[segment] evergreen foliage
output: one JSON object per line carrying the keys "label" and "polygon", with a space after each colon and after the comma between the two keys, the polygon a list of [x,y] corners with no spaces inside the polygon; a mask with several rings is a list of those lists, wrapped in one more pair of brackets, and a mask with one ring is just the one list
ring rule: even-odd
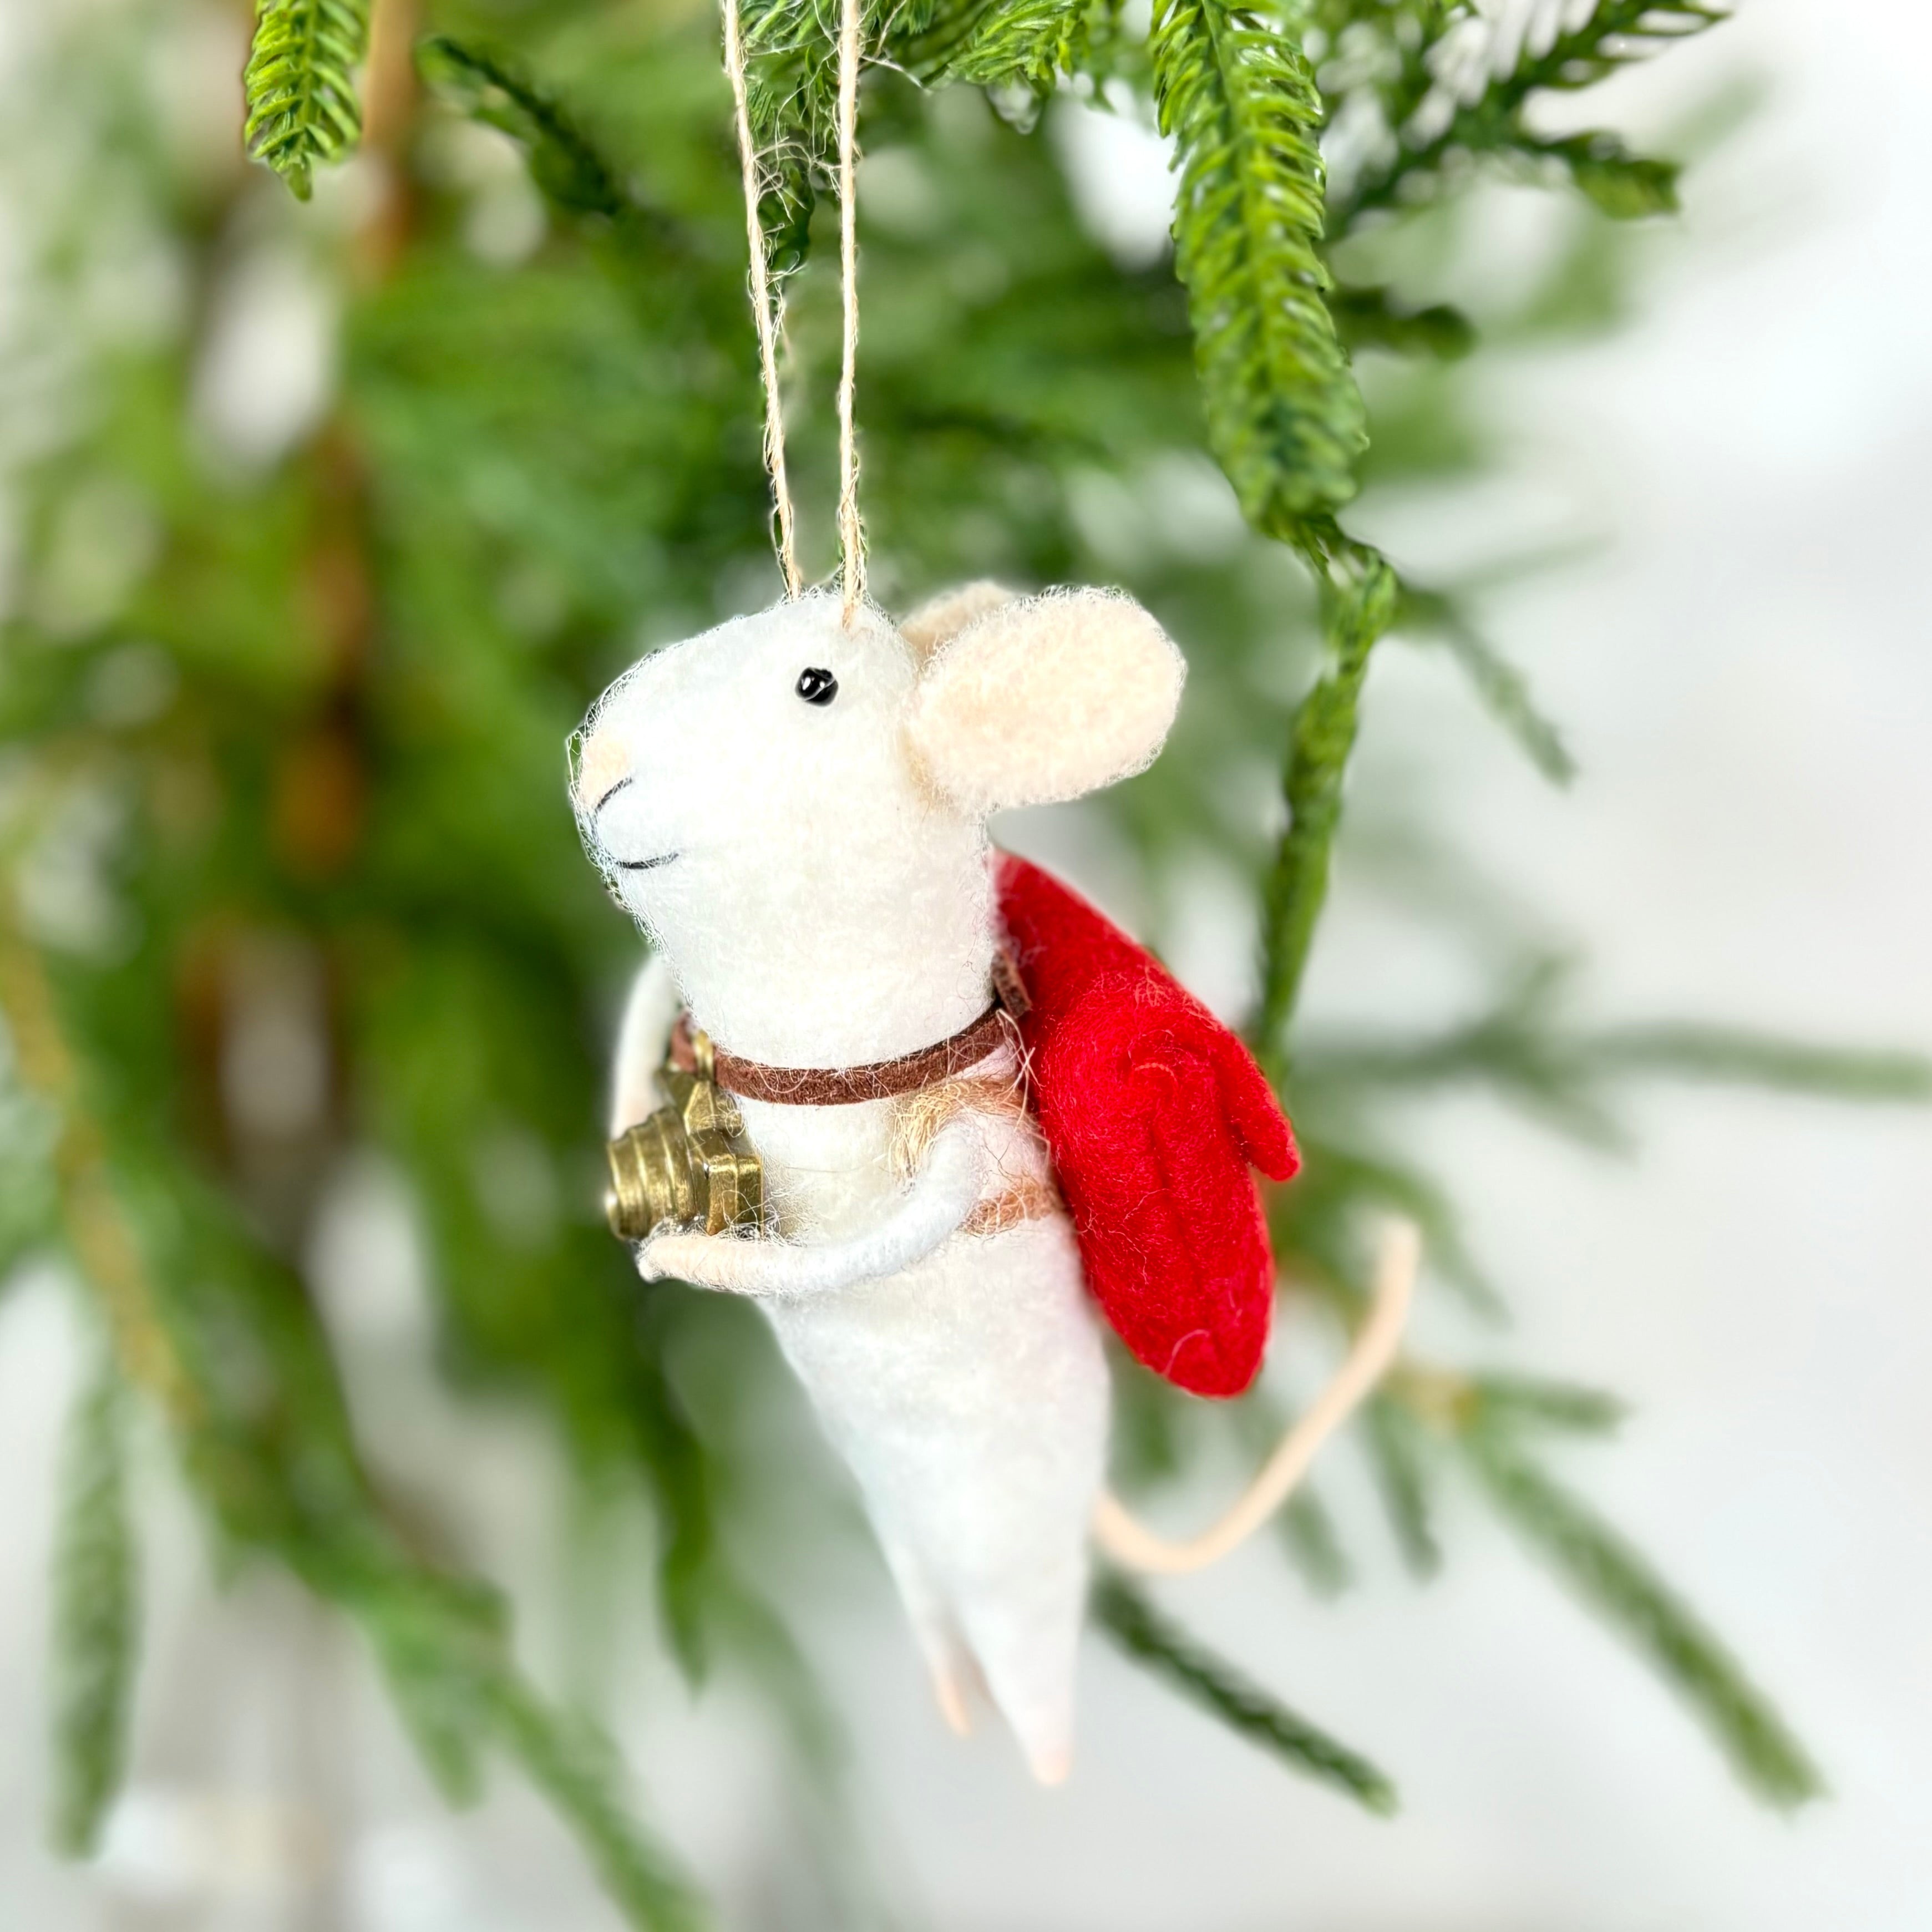
{"label": "evergreen foliage", "polygon": [[54,1563],[53,1747],[59,1778],[51,1828],[55,1844],[70,1856],[85,1856],[94,1850],[106,1810],[118,1787],[124,1756],[138,1627],[138,1564],[128,1515],[123,1436],[124,1385],[110,1365],[79,1397],[68,1428],[60,1535]]}
{"label": "evergreen foliage", "polygon": [[1723,12],[1688,0],[1604,0],[1584,10],[1547,7],[1486,12],[1446,0],[1402,0],[1371,14],[1345,5],[1317,5],[1318,31],[1338,54],[1335,92],[1376,132],[1375,154],[1331,208],[1331,219],[1346,228],[1367,214],[1425,199],[1481,157],[1541,172],[1562,171],[1606,216],[1626,220],[1674,208],[1676,170],[1666,160],[1630,154],[1616,136],[1598,131],[1556,137],[1538,133],[1530,123],[1540,95],[1585,90],[1625,65],[1721,21]]}
{"label": "evergreen foliage", "polygon": [[460,113],[508,134],[524,149],[532,180],[544,195],[560,208],[574,212],[618,217],[633,209],[601,154],[559,104],[530,83],[506,58],[445,35],[430,35],[418,44],[417,66],[425,82]]}
{"label": "evergreen foliage", "polygon": [[1717,1640],[1622,1537],[1520,1451],[1508,1430],[1490,1424],[1465,1430],[1464,1442],[1471,1462],[1501,1511],[1606,1618],[1618,1626],[1676,1684],[1720,1742],[1741,1778],[1770,1803],[1789,1808],[1822,1794],[1823,1781],[1802,1744]]}
{"label": "evergreen foliage", "polygon": [[260,0],[255,35],[244,77],[247,112],[244,135],[250,154],[280,173],[299,200],[310,197],[314,167],[338,159],[359,137],[362,118],[353,76],[367,52],[371,0]]}
{"label": "evergreen foliage", "polygon": [[1396,1787],[1375,1766],[1262,1690],[1181,1632],[1123,1579],[1111,1574],[1096,1580],[1091,1610],[1095,1622],[1126,1653],[1246,1738],[1304,1773],[1336,1786],[1372,1812],[1388,1816],[1397,1809]]}
{"label": "evergreen foliage", "polygon": [[[755,1318],[672,1285],[642,1289],[596,1214],[603,1059],[635,942],[611,914],[574,839],[561,746],[590,699],[642,644],[688,633],[773,595],[742,221],[713,21],[679,10],[534,0],[428,0],[415,60],[426,88],[369,160],[359,204],[331,196],[298,216],[258,173],[201,168],[164,134],[146,65],[176,50],[184,0],[122,0],[128,32],[55,38],[13,148],[32,154],[40,226],[20,312],[0,344],[9,389],[44,387],[46,421],[22,420],[4,460],[20,508],[18,583],[0,614],[0,1263],[64,1262],[111,1338],[112,1382],[80,1398],[56,1580],[61,1842],[83,1850],[112,1798],[136,1644],[132,1538],[118,1472],[122,1411],[131,1397],[166,1426],[177,1463],[235,1561],[297,1576],[362,1633],[426,1761],[453,1800],[501,1756],[548,1797],[634,1924],[682,1927],[700,1916],[689,1887],[627,1796],[608,1742],[538,1684],[514,1652],[514,1608],[439,1521],[438,1501],[388,1490],[357,1441],[304,1242],[350,1154],[377,1157],[407,1190],[450,1388],[544,1419],[584,1492],[649,1514],[664,1639],[692,1682],[746,1678],[821,1768],[837,1756],[806,1660],[777,1606],[798,1586],[774,1515],[788,1519],[824,1489],[815,1468],[774,1471],[756,1418],[796,1402]],[[1432,1280],[1492,1324],[1502,1299],[1445,1190],[1403,1147],[1399,1106],[1448,1083],[1479,1083],[1563,1130],[1614,1144],[1629,1082],[1662,1076],[1897,1102],[1932,1095],[1932,1071],[1904,1056],[1791,1044],[1700,1023],[1586,1026],[1569,1017],[1559,968],[1472,893],[1454,916],[1484,928],[1489,955],[1530,959],[1463,1024],[1324,1034],[1298,1012],[1328,885],[1368,674],[1384,635],[1453,654],[1479,697],[1550,776],[1571,765],[1556,728],[1482,636],[1480,585],[1426,585],[1339,520],[1358,483],[1461,480],[1494,462],[1462,374],[1480,335],[1615,312],[1629,265],[1605,242],[1606,214],[1652,213],[1671,202],[1668,164],[1599,135],[1540,132],[1538,104],[1714,16],[1694,5],[1541,8],[1515,37],[1457,0],[1163,0],[1150,33],[1110,0],[920,0],[868,9],[862,414],[875,586],[885,602],[970,577],[1124,583],[1189,649],[1186,715],[1160,764],[1104,808],[1160,898],[1204,856],[1252,884],[1261,957],[1252,1038],[1287,1087],[1308,1165],[1268,1203],[1286,1282],[1349,1328],[1377,1214],[1411,1215],[1425,1232]],[[1790,1804],[1817,1787],[1791,1732],[1679,1598],[1538,1460],[1544,1438],[1606,1434],[1622,1412],[1596,1391],[1482,1365],[1405,1360],[1359,1434],[1408,1562],[1425,1574],[1454,1557],[1433,1505],[1444,1481],[1467,1476],[1710,1725],[1750,1789]],[[826,215],[833,11],[823,0],[754,0],[745,10],[765,214],[800,398],[826,398],[838,328],[828,262],[798,274]],[[340,366],[316,418],[267,453],[229,446],[207,398],[206,356],[239,255],[301,250],[340,315]],[[1352,241],[1453,215],[1460,189],[1490,162],[1564,192],[1568,227],[1514,308],[1467,315],[1409,300],[1399,267],[1352,284]],[[264,1],[249,68],[248,147],[302,194],[356,128],[368,10],[349,0]],[[1082,228],[1041,119],[1078,94],[1174,135],[1180,178],[1173,263],[1123,263]],[[1390,1786],[1363,1758],[1285,1711],[1146,1599],[1107,1579],[1096,1618],[1133,1661],[1296,1768],[1384,1807]],[[1177,1480],[1216,1437],[1271,1434],[1278,1408],[1191,1405],[1124,1364],[1119,1372],[1118,1476],[1142,1490]],[[1316,1588],[1342,1592],[1357,1564],[1358,1527],[1306,1495],[1282,1521],[1280,1545]],[[81,295],[139,235],[182,296],[136,317],[91,316]],[[320,1070],[250,1112],[242,1048],[263,1015],[308,1041]],[[829,410],[794,410],[806,549],[831,558]],[[1460,875],[1435,854],[1394,889],[1428,918]],[[1252,786],[1278,778],[1283,824],[1261,822]]]}
{"label": "evergreen foliage", "polygon": [[1323,166],[1316,145],[1320,100],[1306,60],[1295,44],[1254,14],[1211,0],[1163,0],[1156,12],[1150,45],[1161,129],[1174,140],[1178,185],[1174,235],[1177,271],[1187,288],[1210,442],[1250,521],[1268,534],[1289,538],[1301,519],[1335,510],[1355,494],[1354,462],[1366,442],[1361,401],[1323,296],[1330,278],[1317,251],[1323,225]]}
{"label": "evergreen foliage", "polygon": [[1320,676],[1295,714],[1282,781],[1288,820],[1263,892],[1263,964],[1254,1036],[1264,1065],[1280,1075],[1284,1040],[1328,890],[1330,856],[1342,811],[1343,782],[1358,730],[1360,698],[1372,650],[1395,617],[1400,592],[1394,573],[1378,552],[1329,534],[1317,564],[1332,566],[1323,575],[1328,656]]}

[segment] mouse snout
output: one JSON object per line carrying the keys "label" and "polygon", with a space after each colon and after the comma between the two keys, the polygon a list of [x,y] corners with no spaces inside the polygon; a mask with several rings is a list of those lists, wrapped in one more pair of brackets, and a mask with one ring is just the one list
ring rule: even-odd
{"label": "mouse snout", "polygon": [[580,817],[588,817],[613,789],[632,775],[632,747],[614,724],[607,722],[580,736],[573,744],[572,794],[573,804]]}

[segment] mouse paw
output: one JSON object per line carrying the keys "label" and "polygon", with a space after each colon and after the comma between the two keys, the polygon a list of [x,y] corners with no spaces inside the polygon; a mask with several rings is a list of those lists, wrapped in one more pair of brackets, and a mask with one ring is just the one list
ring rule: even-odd
{"label": "mouse paw", "polygon": [[701,1286],[724,1286],[730,1284],[722,1278],[730,1248],[736,1245],[722,1238],[692,1233],[665,1233],[640,1243],[635,1254],[640,1276],[648,1281],[669,1279],[680,1280]]}

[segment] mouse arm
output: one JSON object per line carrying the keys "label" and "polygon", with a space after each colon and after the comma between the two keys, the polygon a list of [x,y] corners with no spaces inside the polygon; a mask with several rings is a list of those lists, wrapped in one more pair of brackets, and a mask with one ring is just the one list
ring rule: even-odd
{"label": "mouse arm", "polygon": [[980,1133],[970,1119],[958,1118],[934,1138],[925,1163],[890,1215],[860,1236],[820,1244],[794,1243],[770,1237],[667,1234],[645,1243],[639,1252],[638,1267],[646,1279],[671,1276],[717,1290],[756,1296],[827,1292],[894,1274],[932,1253],[968,1219],[982,1192],[985,1157]]}
{"label": "mouse arm", "polygon": [[664,955],[655,952],[646,959],[633,981],[622,1022],[614,1062],[610,1131],[614,1138],[663,1103],[654,1076],[665,1060],[668,1041],[681,1003]]}

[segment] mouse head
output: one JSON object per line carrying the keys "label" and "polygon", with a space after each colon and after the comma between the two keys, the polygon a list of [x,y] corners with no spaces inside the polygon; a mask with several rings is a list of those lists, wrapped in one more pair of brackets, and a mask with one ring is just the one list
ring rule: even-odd
{"label": "mouse head", "polygon": [[[990,921],[984,824],[997,809],[1072,799],[1146,766],[1172,724],[1185,669],[1154,619],[1126,597],[1088,590],[1023,598],[976,584],[935,601],[898,628],[870,608],[844,623],[836,594],[814,592],[650,653],[610,687],[573,742],[572,798],[586,848],[616,897],[664,949],[698,1017],[736,1050],[754,1053],[767,1033],[750,1007],[818,998],[871,1006],[889,1036],[940,1023],[934,1000],[982,999]],[[969,982],[949,996],[946,976]]]}

